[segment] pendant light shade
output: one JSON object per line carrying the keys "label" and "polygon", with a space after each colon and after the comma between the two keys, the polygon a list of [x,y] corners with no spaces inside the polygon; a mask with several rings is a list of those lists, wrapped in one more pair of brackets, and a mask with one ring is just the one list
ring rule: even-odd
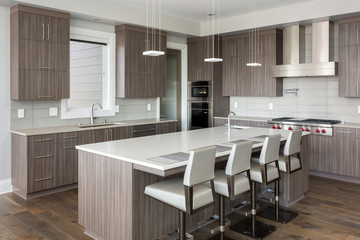
{"label": "pendant light shade", "polygon": [[251,67],[258,67],[263,65],[258,61],[259,48],[260,43],[259,42],[259,29],[257,28],[256,15],[256,1],[258,0],[249,0],[249,8],[251,12],[251,17],[250,21],[252,25],[252,28],[250,28],[249,33],[249,61],[246,65],[246,66]]}
{"label": "pendant light shade", "polygon": [[[208,0],[208,13],[209,11],[208,18],[208,35],[210,32],[210,27],[211,29],[211,40],[209,40],[209,35],[208,37],[208,58],[203,59],[206,62],[211,62],[213,63],[218,62],[222,62],[223,60],[220,56],[220,52],[219,47],[220,49],[219,42],[220,42],[219,38],[219,34],[218,34],[217,39],[217,56],[215,56],[215,28],[217,25],[217,32],[219,33],[219,18],[220,14],[219,7],[219,0]],[[209,53],[211,51],[212,54]]]}
{"label": "pendant light shade", "polygon": [[[160,56],[165,55],[165,51],[161,51],[161,0],[147,0],[147,9],[146,14],[147,30],[145,44],[145,49],[146,49],[143,53],[143,55],[148,56]],[[158,48],[157,50],[156,37],[156,32],[158,32]],[[150,16],[150,10],[149,1],[151,1],[151,20],[149,20]],[[151,35],[151,43],[150,45],[149,34],[149,29],[150,27]],[[151,28],[149,25],[151,21]],[[157,29],[159,30],[156,30],[156,23],[157,25]],[[157,2],[158,6],[155,6]],[[156,13],[157,10],[157,15]]]}

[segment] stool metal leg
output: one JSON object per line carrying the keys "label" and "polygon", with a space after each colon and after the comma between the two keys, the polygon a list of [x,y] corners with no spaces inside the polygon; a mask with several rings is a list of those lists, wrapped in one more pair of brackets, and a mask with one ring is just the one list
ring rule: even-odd
{"label": "stool metal leg", "polygon": [[281,223],[285,224],[289,222],[297,216],[298,216],[298,213],[291,211],[280,209],[279,204],[279,181],[278,179],[275,183],[275,208],[271,206],[264,209],[258,214],[258,216],[271,220]]}
{"label": "stool metal leg", "polygon": [[181,211],[179,211],[179,239],[182,240],[186,240],[186,217],[185,212]]}
{"label": "stool metal leg", "polygon": [[251,200],[252,206],[251,215],[251,219],[247,218],[229,228],[233,231],[238,232],[255,239],[262,239],[266,237],[276,230],[277,228],[276,226],[270,225],[256,220],[256,184],[253,180],[251,183]]}

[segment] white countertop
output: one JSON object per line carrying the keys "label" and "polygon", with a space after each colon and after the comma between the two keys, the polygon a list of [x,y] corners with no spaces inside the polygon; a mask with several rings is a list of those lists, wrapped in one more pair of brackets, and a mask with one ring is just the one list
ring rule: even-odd
{"label": "white countertop", "polygon": [[[211,128],[158,135],[107,142],[76,146],[76,148],[80,150],[104,156],[129,162],[154,169],[163,171],[187,165],[187,161],[180,161],[162,158],[163,161],[158,161],[160,156],[181,152],[188,153],[193,149],[207,146],[216,145],[231,147],[232,145],[228,142],[243,139],[248,139],[256,136],[282,134],[282,140],[286,140],[289,132],[285,130],[277,130],[266,128],[246,127],[246,129],[232,129],[229,136],[227,127],[221,126],[219,127]],[[230,150],[221,152],[217,152],[216,157],[224,156],[229,154]],[[252,148],[263,146],[263,142],[257,142]],[[304,132],[303,135],[310,134]],[[151,158],[157,158],[156,160]]]}
{"label": "white countertop", "polygon": [[22,129],[14,130],[10,130],[11,132],[12,133],[24,136],[31,136],[36,135],[51,134],[68,132],[83,131],[101,129],[117,127],[133,126],[138,125],[149,124],[158,123],[171,122],[176,121],[178,120],[160,119],[143,119],[141,120],[117,121],[121,123],[122,124],[117,124],[101,126],[94,127],[80,128],[80,127],[76,125],[68,126],[60,126],[52,127],[40,128]]}

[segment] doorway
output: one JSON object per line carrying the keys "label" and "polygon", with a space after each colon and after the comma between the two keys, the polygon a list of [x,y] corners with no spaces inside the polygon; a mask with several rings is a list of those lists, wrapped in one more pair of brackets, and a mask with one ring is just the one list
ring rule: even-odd
{"label": "doorway", "polygon": [[178,121],[177,129],[180,131],[182,130],[181,107],[181,50],[167,49],[167,74],[166,93],[166,97],[161,98],[160,103],[161,109],[160,113],[162,118],[172,119]]}

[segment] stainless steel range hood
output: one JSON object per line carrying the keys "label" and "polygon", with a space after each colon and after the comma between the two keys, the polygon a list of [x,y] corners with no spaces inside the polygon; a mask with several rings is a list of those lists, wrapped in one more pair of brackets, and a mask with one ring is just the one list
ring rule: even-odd
{"label": "stainless steel range hood", "polygon": [[336,76],[337,74],[338,63],[334,61],[334,52],[333,29],[333,23],[327,21],[312,24],[312,63],[305,63],[305,31],[303,26],[294,26],[285,28],[283,32],[283,65],[272,66],[273,77],[301,77]]}

